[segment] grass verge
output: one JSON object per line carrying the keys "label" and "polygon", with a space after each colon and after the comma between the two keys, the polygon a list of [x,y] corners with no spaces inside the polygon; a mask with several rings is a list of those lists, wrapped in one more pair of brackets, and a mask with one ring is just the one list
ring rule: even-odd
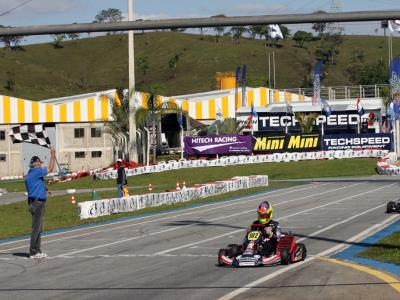
{"label": "grass verge", "polygon": [[379,241],[374,245],[356,255],[360,257],[374,260],[387,263],[392,263],[400,265],[400,230],[384,238]]}
{"label": "grass verge", "polygon": [[[128,177],[129,185],[133,185],[140,188],[135,189],[135,193],[141,193],[146,192],[147,186],[150,182],[155,192],[174,188],[177,180],[181,182],[185,180],[187,186],[221,180],[236,176],[263,175],[268,175],[270,180],[279,179],[292,179],[347,176],[364,176],[377,174],[375,173],[376,162],[376,158],[361,158],[359,159],[327,160],[318,160],[291,162],[286,163],[282,162],[278,163],[266,163],[218,167],[196,168],[175,170],[158,173]],[[86,177],[72,181],[60,183],[55,183],[48,185],[49,190],[82,189],[90,189],[116,187],[116,180],[94,180],[90,177]],[[25,183],[21,180],[19,181],[6,181],[0,182],[0,188],[5,188],[10,192],[25,192]]]}
{"label": "grass verge", "polygon": [[[130,216],[145,214],[168,210],[176,209],[202,203],[212,202],[259,192],[277,188],[299,185],[299,183],[276,183],[266,187],[261,187],[237,191],[221,195],[170,205],[165,205],[157,207],[151,207],[128,213],[122,213],[108,216],[100,217],[96,219],[86,220],[81,221],[78,216],[76,209],[70,202],[69,196],[64,196],[54,197],[49,200],[46,206],[46,211],[44,221],[44,231],[71,227],[85,224],[98,223],[104,221]],[[14,237],[30,234],[31,219],[26,202],[20,202],[18,203],[5,205],[1,206],[0,215],[0,239],[4,239]],[[80,194],[78,197],[78,202],[91,200],[91,194]],[[99,193],[105,198],[115,196],[115,191],[108,191]]]}

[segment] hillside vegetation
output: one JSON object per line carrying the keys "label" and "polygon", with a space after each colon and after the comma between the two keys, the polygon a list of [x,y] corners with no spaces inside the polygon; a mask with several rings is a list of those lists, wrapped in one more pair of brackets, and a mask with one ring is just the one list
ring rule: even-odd
{"label": "hillside vegetation", "polygon": [[[54,47],[53,43],[23,46],[22,49],[0,49],[0,94],[10,95],[33,100],[39,100],[128,86],[128,64],[127,34],[120,34],[62,42],[62,47]],[[137,88],[141,90],[148,90],[150,85],[154,83],[165,85],[165,95],[175,95],[207,91],[215,88],[215,72],[235,71],[236,66],[247,64],[248,74],[248,86],[259,86],[266,85],[268,74],[268,53],[274,48],[265,46],[265,41],[240,37],[240,44],[232,42],[232,37],[223,36],[217,44],[215,37],[173,32],[153,32],[135,35],[136,78]],[[374,36],[343,36],[343,41],[340,45],[334,61],[325,67],[324,85],[350,85],[354,83],[348,68],[356,61],[359,65],[375,67],[379,62],[387,67],[388,59],[388,45],[387,38]],[[302,48],[291,39],[280,41],[275,49],[276,65],[276,88],[292,88],[301,87],[315,65],[315,50],[318,46],[319,41],[306,42]],[[400,38],[393,38],[393,55],[400,55]]]}

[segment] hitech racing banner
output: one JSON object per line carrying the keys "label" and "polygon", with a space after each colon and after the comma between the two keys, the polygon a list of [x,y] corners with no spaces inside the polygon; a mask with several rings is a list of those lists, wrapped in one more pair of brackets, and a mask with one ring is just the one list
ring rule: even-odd
{"label": "hitech racing banner", "polygon": [[350,149],[354,150],[363,149],[368,149],[391,150],[391,133],[384,133],[378,134],[374,133],[372,134],[345,134],[325,135],[323,138],[323,150],[343,150]]}
{"label": "hitech racing banner", "polygon": [[253,138],[253,153],[257,154],[266,153],[289,152],[296,152],[315,151],[321,149],[321,142],[319,134],[296,134],[270,135],[256,134]]}
{"label": "hitech racing banner", "polygon": [[[322,124],[323,124],[325,132],[332,130],[357,130],[358,123],[360,120],[360,116],[356,111],[346,112],[342,112],[334,111],[330,116],[320,115],[315,119],[313,131],[321,131]],[[286,132],[286,126],[289,132],[300,132],[300,124],[294,115],[283,113],[258,113],[258,131],[277,132]]]}
{"label": "hitech racing banner", "polygon": [[195,155],[218,154],[252,154],[252,139],[250,135],[245,136],[243,135],[207,135],[209,136],[191,137],[184,137],[184,153],[187,155]]}

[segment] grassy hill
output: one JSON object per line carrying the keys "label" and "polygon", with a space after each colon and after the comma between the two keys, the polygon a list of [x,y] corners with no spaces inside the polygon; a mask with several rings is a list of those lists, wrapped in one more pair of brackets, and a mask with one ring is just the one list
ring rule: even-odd
{"label": "grassy hill", "polygon": [[[127,35],[112,35],[86,39],[81,39],[76,42],[68,41],[62,43],[64,47],[56,49],[51,43],[25,46],[20,50],[0,49],[0,94],[10,95],[35,100],[39,100],[113,88],[120,86],[127,87],[128,81],[127,61],[128,63]],[[264,41],[242,38],[239,44],[234,44],[231,37],[223,37],[220,43],[216,43],[214,37],[172,32],[154,32],[135,35],[135,55],[136,59],[147,55],[150,67],[145,77],[136,65],[136,81],[138,89],[145,90],[153,83],[162,84],[166,87],[165,95],[174,95],[206,91],[215,89],[215,72],[235,71],[236,66],[246,64],[248,68],[248,86],[259,86],[265,84],[268,76],[268,52],[273,49],[265,46]],[[387,38],[374,36],[344,36],[335,64],[325,67],[326,75],[323,85],[351,85],[346,69],[357,51],[363,51],[363,64],[375,64],[381,58],[385,64],[388,60],[388,47]],[[304,76],[310,73],[315,63],[315,51],[319,41],[308,42],[305,48],[299,48],[291,38],[280,42],[275,51],[277,88],[293,88],[301,86]],[[177,53],[181,54],[174,73],[170,68],[168,62]],[[400,38],[393,38],[393,55],[400,55]],[[14,86],[10,90],[10,83]]]}

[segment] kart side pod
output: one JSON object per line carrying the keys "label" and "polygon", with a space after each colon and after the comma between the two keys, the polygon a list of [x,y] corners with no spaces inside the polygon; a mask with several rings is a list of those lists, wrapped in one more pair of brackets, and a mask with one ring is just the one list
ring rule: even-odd
{"label": "kart side pod", "polygon": [[396,203],[397,202],[391,201],[387,203],[387,207],[386,212],[389,213],[396,212],[400,213],[400,201]]}

